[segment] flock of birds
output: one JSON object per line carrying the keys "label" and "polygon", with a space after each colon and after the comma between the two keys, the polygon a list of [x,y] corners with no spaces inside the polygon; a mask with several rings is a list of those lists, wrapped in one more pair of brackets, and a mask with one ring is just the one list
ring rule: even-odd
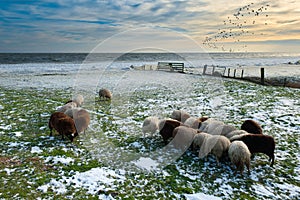
{"label": "flock of birds", "polygon": [[[225,48],[224,44],[226,41],[238,43],[242,42],[242,37],[246,36],[263,35],[263,33],[256,33],[253,31],[251,31],[256,25],[261,24],[261,20],[265,20],[263,22],[264,25],[268,25],[267,18],[269,18],[267,11],[270,6],[269,4],[261,5],[257,5],[253,3],[248,4],[248,5],[238,8],[236,12],[232,16],[228,16],[226,20],[223,21],[224,28],[222,29],[220,28],[217,33],[207,37],[204,39],[203,44],[208,46],[209,48],[220,49],[223,51],[233,52],[235,50],[232,48]],[[242,48],[247,48],[247,45],[242,45]]]}

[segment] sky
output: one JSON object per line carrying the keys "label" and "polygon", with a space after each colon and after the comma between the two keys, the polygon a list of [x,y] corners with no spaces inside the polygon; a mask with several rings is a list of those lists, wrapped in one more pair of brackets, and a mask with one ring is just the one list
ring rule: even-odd
{"label": "sky", "polygon": [[141,1],[125,0],[114,0],[110,1],[98,0],[0,0],[0,52],[88,52],[169,51],[192,52],[289,52],[300,53],[300,1],[296,0],[199,0],[145,0]]}

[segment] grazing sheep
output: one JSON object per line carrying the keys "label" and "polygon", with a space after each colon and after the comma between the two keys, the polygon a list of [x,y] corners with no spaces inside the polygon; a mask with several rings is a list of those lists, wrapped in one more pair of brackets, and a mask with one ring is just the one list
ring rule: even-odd
{"label": "grazing sheep", "polygon": [[174,119],[183,123],[189,118],[190,118],[190,115],[186,112],[182,110],[174,110],[172,113],[170,118],[173,119]]}
{"label": "grazing sheep", "polygon": [[69,109],[64,113],[67,115],[72,118],[75,122],[75,125],[78,133],[82,133],[83,131],[85,134],[85,131],[90,123],[90,117],[89,113],[85,109],[79,108],[72,108],[74,109]]}
{"label": "grazing sheep", "polygon": [[159,121],[158,117],[153,116],[147,117],[144,121],[142,127],[144,138],[146,133],[150,133],[152,136],[156,131],[157,129],[158,131],[158,125]]}
{"label": "grazing sheep", "polygon": [[99,95],[100,99],[104,99],[109,100],[112,98],[112,94],[111,91],[110,91],[107,89],[102,88],[102,89],[99,90]]}
{"label": "grazing sheep", "polygon": [[235,136],[230,139],[231,142],[236,141],[236,140],[243,141],[247,146],[251,154],[258,153],[263,153],[269,156],[269,161],[271,161],[271,164],[269,165],[273,166],[274,162],[274,158],[275,142],[274,138],[271,136],[259,134],[243,134],[241,135]]}
{"label": "grazing sheep", "polygon": [[65,111],[69,109],[76,108],[78,106],[77,103],[76,103],[72,101],[69,102],[62,106],[58,107],[56,111],[59,112],[63,112],[61,113],[67,112]]}
{"label": "grazing sheep", "polygon": [[248,132],[248,133],[257,134],[262,134],[262,129],[259,123],[253,120],[246,120],[246,122],[245,120],[241,126],[241,130],[244,130]]}
{"label": "grazing sheep", "polygon": [[199,130],[199,131],[209,133],[209,134],[220,135],[221,133],[221,129],[222,131],[221,127],[225,124],[223,122],[216,120],[212,118],[210,118],[201,123]]}
{"label": "grazing sheep", "polygon": [[180,127],[176,127],[173,132],[173,139],[171,142],[174,146],[175,148],[179,149],[184,150],[188,149],[191,145],[193,141],[194,137],[197,133],[197,130],[192,128],[183,126],[178,126]]}
{"label": "grazing sheep", "polygon": [[231,132],[237,130],[234,126],[230,125],[225,125],[227,124],[223,125],[221,132],[221,136],[222,135],[226,137],[226,135],[227,135]]}
{"label": "grazing sheep", "polygon": [[83,96],[79,94],[80,95],[75,96],[72,100],[72,102],[75,102],[79,108],[83,103],[84,101],[84,97]]}
{"label": "grazing sheep", "polygon": [[183,125],[181,122],[173,119],[165,119],[160,121],[158,126],[159,128],[159,132],[162,137],[165,144],[167,144],[169,139],[173,137],[173,132],[176,127]]}
{"label": "grazing sheep", "polygon": [[229,139],[221,135],[212,135],[205,133],[201,132],[201,133],[195,135],[193,143],[193,147],[200,146],[199,157],[199,158],[203,158],[207,156],[209,153],[213,154],[216,158],[217,163],[219,164],[219,160],[227,153],[230,143]]}
{"label": "grazing sheep", "polygon": [[200,118],[190,117],[186,120],[185,119],[184,125],[185,125],[192,128],[197,129],[200,127],[201,123],[201,122]]}
{"label": "grazing sheep", "polygon": [[75,137],[78,136],[78,133],[75,126],[74,120],[65,114],[61,112],[54,112],[50,117],[48,125],[50,130],[50,136],[52,136],[52,130],[54,129],[61,135],[63,140],[65,135],[66,136],[71,140],[72,143]]}
{"label": "grazing sheep", "polygon": [[200,147],[201,147],[204,142],[206,138],[211,137],[211,135],[204,132],[200,132],[198,131],[196,135],[195,135],[193,140],[193,144],[192,146],[194,150]]}
{"label": "grazing sheep", "polygon": [[236,130],[232,131],[228,133],[225,135],[224,136],[231,140],[234,136],[236,136],[244,134],[249,134],[249,133],[243,130]]}
{"label": "grazing sheep", "polygon": [[228,155],[232,163],[236,166],[236,170],[241,172],[239,173],[242,174],[244,170],[244,166],[245,164],[248,170],[248,174],[250,174],[250,158],[251,154],[247,146],[244,142],[240,141],[233,141],[230,145],[228,151]]}

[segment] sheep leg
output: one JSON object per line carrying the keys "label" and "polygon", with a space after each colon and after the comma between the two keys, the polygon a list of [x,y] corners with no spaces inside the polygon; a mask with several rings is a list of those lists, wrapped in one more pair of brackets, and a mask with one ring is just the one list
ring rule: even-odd
{"label": "sheep leg", "polygon": [[248,171],[248,175],[250,175],[250,163],[247,162],[246,165]]}
{"label": "sheep leg", "polygon": [[273,167],[274,161],[274,155],[272,155],[269,157],[269,161],[271,161],[271,162],[270,166]]}
{"label": "sheep leg", "polygon": [[220,166],[220,164],[218,156],[214,156],[216,157],[217,166]]}

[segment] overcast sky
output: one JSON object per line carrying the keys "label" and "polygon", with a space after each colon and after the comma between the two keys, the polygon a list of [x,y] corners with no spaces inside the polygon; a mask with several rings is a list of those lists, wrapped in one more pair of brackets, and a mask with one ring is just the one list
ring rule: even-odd
{"label": "overcast sky", "polygon": [[98,48],[100,52],[149,51],[163,50],[172,51],[216,51],[239,51],[243,52],[260,51],[291,52],[300,52],[300,0],[294,0],[205,0],[191,0],[185,1],[179,0],[146,0],[142,1],[122,0],[105,1],[101,0],[0,0],[0,52],[90,52]]}

